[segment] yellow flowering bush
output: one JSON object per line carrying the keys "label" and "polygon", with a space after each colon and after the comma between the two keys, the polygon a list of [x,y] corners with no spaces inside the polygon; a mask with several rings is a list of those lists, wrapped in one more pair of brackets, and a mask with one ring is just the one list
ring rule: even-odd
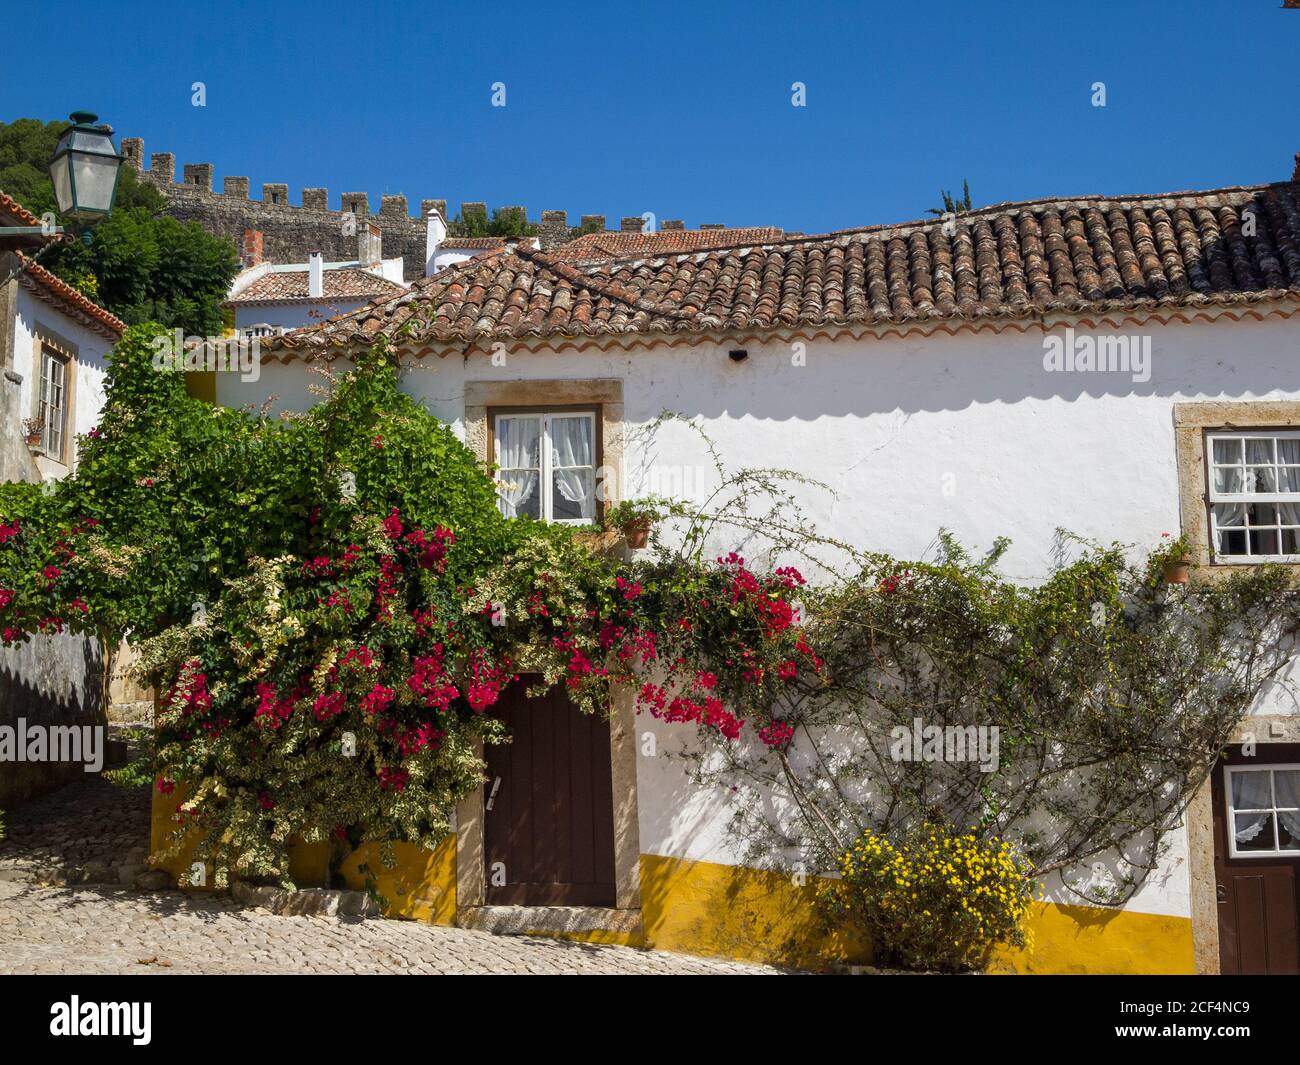
{"label": "yellow flowering bush", "polygon": [[908,968],[948,971],[983,970],[998,944],[1026,948],[1029,934],[1024,927],[1032,897],[1031,865],[1009,842],[958,833],[942,825],[927,823],[897,844],[868,830],[841,855],[836,905],[870,931],[879,961]]}

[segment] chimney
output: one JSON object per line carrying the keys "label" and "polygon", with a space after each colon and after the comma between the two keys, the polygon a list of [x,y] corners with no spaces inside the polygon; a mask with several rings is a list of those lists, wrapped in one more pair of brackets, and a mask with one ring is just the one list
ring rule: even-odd
{"label": "chimney", "polygon": [[435,259],[448,232],[445,220],[437,209],[430,209],[426,217],[426,257],[425,276],[431,276],[435,271]]}
{"label": "chimney", "polygon": [[1294,183],[1300,183],[1300,153],[1295,153],[1295,166],[1291,180]]}
{"label": "chimney", "polygon": [[323,261],[321,252],[317,251],[310,254],[308,266],[308,296],[312,298],[319,298],[323,296]]}
{"label": "chimney", "polygon": [[684,220],[663,220],[660,227],[664,231],[679,231],[684,230]]}
{"label": "chimney", "polygon": [[641,216],[628,216],[620,218],[620,230],[624,232],[642,233],[644,221]]}
{"label": "chimney", "polygon": [[362,268],[374,268],[380,266],[382,262],[382,232],[376,223],[366,219],[358,228],[358,259]]}
{"label": "chimney", "polygon": [[264,259],[264,236],[262,231],[253,229],[243,229],[240,258],[245,268],[259,265]]}

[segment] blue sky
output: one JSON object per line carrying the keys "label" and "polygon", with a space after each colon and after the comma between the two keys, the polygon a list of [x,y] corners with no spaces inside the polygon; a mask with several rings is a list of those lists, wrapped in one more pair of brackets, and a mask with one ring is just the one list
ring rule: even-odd
{"label": "blue sky", "polygon": [[[771,2],[667,4],[410,3],[128,2],[101,6],[57,0],[7,0],[7,25],[30,27],[30,48],[8,48],[0,70],[0,118],[60,118],[76,107],[94,109],[123,136],[143,136],[147,153],[172,150],[182,162],[213,162],[218,175],[248,175],[257,196],[263,182],[288,182],[295,203],[303,186],[326,185],[334,207],[342,191],[406,194],[413,207],[424,197],[526,205],[531,216],[552,208],[617,217],[647,212],[688,223],[771,224],[807,232],[916,218],[967,176],[976,205],[1051,195],[1150,192],[1284,179],[1300,143],[1295,73],[1300,11],[1281,10],[1279,0],[1228,0],[869,3]],[[807,107],[791,106],[792,83],[805,83]],[[191,84],[206,85],[206,107],[191,106]],[[1107,107],[1091,106],[1092,84],[1106,85]],[[506,107],[490,105],[495,82],[506,84]]]}

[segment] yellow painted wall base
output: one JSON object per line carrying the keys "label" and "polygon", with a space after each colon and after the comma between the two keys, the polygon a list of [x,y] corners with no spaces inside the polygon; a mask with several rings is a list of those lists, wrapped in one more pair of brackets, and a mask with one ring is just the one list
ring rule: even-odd
{"label": "yellow painted wall base", "polygon": [[826,926],[816,905],[816,880],[798,886],[791,878],[772,872],[650,855],[641,855],[642,912],[647,944],[659,949],[805,968],[820,968],[831,962],[869,960],[869,944],[859,935]]}
{"label": "yellow painted wall base", "polygon": [[[853,930],[827,927],[815,903],[816,880],[800,885],[789,877],[766,871],[652,855],[641,855],[642,929],[638,932],[595,932],[568,934],[563,937],[593,943],[611,943],[816,970],[838,962],[870,962],[870,944]],[[1184,918],[1036,902],[1029,922],[1034,941],[1031,951],[1003,950],[996,957],[990,971],[1009,973],[1189,974],[1194,972],[1191,920]],[[364,844],[345,859],[338,872],[348,888],[373,891],[382,899],[385,916],[454,926],[457,912],[456,842],[452,835],[430,852],[405,843],[392,844],[393,868],[385,868],[378,844]],[[298,845],[291,850],[291,873],[299,885],[323,885],[329,882],[329,849],[325,844]],[[155,854],[172,828],[175,807],[183,798],[179,789],[171,796],[154,793],[151,841]],[[185,855],[160,864],[175,876],[189,867]]]}
{"label": "yellow painted wall base", "polygon": [[424,850],[410,843],[392,843],[394,868],[384,868],[379,844],[367,843],[359,847],[344,860],[340,872],[347,886],[355,890],[373,890],[383,901],[384,916],[417,920],[440,925],[455,925],[457,904],[456,883],[456,848],[454,835],[446,838],[432,851]]}
{"label": "yellow painted wall base", "polygon": [[1191,974],[1195,972],[1191,918],[1035,902],[1028,929],[1033,933],[1032,951],[1000,951],[989,971],[1046,974]]}

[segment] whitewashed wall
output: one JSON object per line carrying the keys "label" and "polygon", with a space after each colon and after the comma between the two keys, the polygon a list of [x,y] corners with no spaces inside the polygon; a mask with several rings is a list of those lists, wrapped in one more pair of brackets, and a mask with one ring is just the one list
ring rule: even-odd
{"label": "whitewashed wall", "polygon": [[[105,400],[105,380],[107,372],[107,357],[115,341],[93,331],[36,297],[21,285],[17,291],[14,345],[14,371],[21,376],[20,403],[24,418],[36,417],[40,385],[40,373],[38,327],[56,335],[76,350],[77,363],[69,431],[70,438],[85,433],[97,425]],[[38,462],[44,477],[62,477],[68,470],[63,464],[42,458]],[[75,467],[75,440],[70,442],[70,453]]]}
{"label": "whitewashed wall", "polygon": [[[750,344],[745,362],[730,361],[727,343],[613,354],[545,352],[510,356],[506,366],[493,366],[487,356],[428,358],[407,370],[403,386],[442,419],[461,430],[466,380],[617,378],[623,380],[627,447],[622,498],[662,491],[675,478],[684,489],[706,480],[711,463],[699,438],[684,426],[667,423],[648,441],[640,431],[666,410],[699,420],[729,466],[786,466],[825,483],[836,492],[800,491],[807,515],[827,535],[910,558],[932,555],[938,530],[948,528],[970,549],[985,550],[1002,534],[1014,539],[1002,570],[1017,580],[1041,580],[1054,567],[1058,526],[1088,538],[1152,547],[1180,528],[1173,404],[1201,400],[1300,399],[1299,332],[1291,320],[1153,325],[1149,380],[1134,380],[1134,373],[1045,371],[1042,331],[807,343],[802,357],[788,343]],[[642,757],[639,777],[643,852],[731,863],[739,857],[727,834],[728,797],[693,788],[677,761]],[[271,364],[255,386],[222,377],[220,401],[237,407],[277,393],[281,409],[303,409],[310,401],[302,365]],[[1170,855],[1131,905],[1142,912],[1189,914],[1185,836],[1178,833]],[[655,733],[660,751],[677,749],[689,731],[641,717],[638,729]],[[1295,713],[1290,693],[1276,692],[1256,712]]]}
{"label": "whitewashed wall", "polygon": [[237,333],[252,325],[266,325],[286,329],[319,324],[327,319],[359,309],[367,303],[368,299],[331,299],[327,301],[260,305],[237,305],[235,311],[235,326]]}

